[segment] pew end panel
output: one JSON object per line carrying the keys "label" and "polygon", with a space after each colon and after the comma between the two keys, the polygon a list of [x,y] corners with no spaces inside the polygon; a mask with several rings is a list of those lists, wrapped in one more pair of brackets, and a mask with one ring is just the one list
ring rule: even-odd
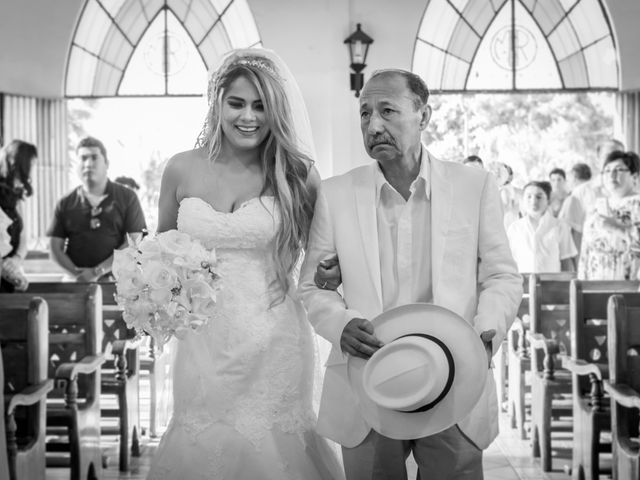
{"label": "pew end panel", "polygon": [[5,409],[2,424],[6,434],[6,445],[5,450],[10,479],[45,480],[46,396],[53,388],[53,381],[47,378],[48,346],[48,311],[47,304],[41,297],[29,299],[29,303],[21,308],[9,308],[0,301],[0,346],[4,363],[4,381],[2,382],[4,398],[2,404]]}

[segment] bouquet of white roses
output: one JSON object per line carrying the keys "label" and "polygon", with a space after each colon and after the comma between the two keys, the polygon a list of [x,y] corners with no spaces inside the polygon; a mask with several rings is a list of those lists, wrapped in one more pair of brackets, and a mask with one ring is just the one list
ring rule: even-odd
{"label": "bouquet of white roses", "polygon": [[216,294],[220,287],[219,278],[214,269],[216,262],[215,251],[206,249],[202,244],[185,233],[173,230],[144,238],[137,245],[114,251],[113,272],[116,279],[116,301],[124,310],[123,317],[128,327],[133,328],[139,333],[145,332],[153,337],[159,349],[174,336],[180,338],[187,330],[197,330],[207,323],[215,308]]}

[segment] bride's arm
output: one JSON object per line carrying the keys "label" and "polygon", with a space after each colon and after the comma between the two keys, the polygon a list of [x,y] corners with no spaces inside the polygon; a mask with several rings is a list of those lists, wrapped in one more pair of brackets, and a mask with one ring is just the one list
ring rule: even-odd
{"label": "bride's arm", "polygon": [[178,154],[169,160],[163,172],[161,183],[158,205],[158,224],[157,229],[158,233],[177,228],[177,217],[179,204],[177,198],[177,190],[179,183],[181,170],[180,167],[181,163]]}

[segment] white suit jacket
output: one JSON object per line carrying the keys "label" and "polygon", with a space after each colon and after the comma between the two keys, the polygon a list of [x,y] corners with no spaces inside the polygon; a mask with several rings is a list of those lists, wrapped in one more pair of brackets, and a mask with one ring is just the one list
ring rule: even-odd
{"label": "white suit jacket", "polygon": [[[347,377],[347,357],[340,349],[340,337],[345,326],[354,316],[370,319],[383,312],[382,301],[375,198],[375,162],[324,181],[317,200],[306,257],[302,269],[299,290],[315,331],[332,343],[332,351],[327,362],[317,427],[319,433],[347,447],[357,446],[368,434],[370,427],[360,413],[357,399],[352,392]],[[471,323],[478,332],[495,329],[497,333],[493,340],[494,354],[514,319],[522,294],[522,283],[512,256],[504,228],[501,203],[495,178],[486,171],[436,159],[423,147],[422,159],[431,162],[432,266],[434,303],[454,311]],[[482,396],[472,412],[459,426],[465,435],[480,448],[486,448],[498,433],[497,402],[493,375],[487,375],[487,382]],[[342,274],[343,293],[316,288],[313,278],[319,261],[337,253]]]}

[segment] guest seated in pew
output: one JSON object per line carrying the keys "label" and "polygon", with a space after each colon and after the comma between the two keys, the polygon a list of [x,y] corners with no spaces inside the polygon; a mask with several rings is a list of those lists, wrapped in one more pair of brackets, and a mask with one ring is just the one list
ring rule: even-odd
{"label": "guest seated in pew", "polygon": [[524,216],[511,224],[507,230],[507,234],[513,255],[520,272],[543,272],[548,273],[564,271],[575,271],[574,258],[578,253],[571,236],[570,227],[564,221],[554,217],[549,207],[551,192],[551,186],[549,182],[543,181],[530,181],[524,188],[523,200],[522,205]]}
{"label": "guest seated in pew", "polygon": [[9,245],[8,252],[2,251],[2,274],[0,282],[0,292],[12,292],[16,290],[26,290],[28,283],[21,266],[27,252],[26,233],[24,226],[24,205],[26,197],[32,196],[31,172],[33,163],[37,158],[37,148],[32,144],[19,140],[14,140],[0,150],[0,208],[3,213],[2,234],[9,237]]}
{"label": "guest seated in pew", "polygon": [[602,182],[605,196],[595,200],[595,210],[587,216],[584,227],[578,274],[578,278],[592,280],[635,280],[637,276],[640,259],[640,196],[634,192],[640,166],[640,159],[635,152],[612,151],[606,158],[602,170]]}
{"label": "guest seated in pew", "polygon": [[92,137],[86,137],[79,142],[76,152],[80,164],[82,184],[60,200],[56,207],[53,220],[47,233],[51,237],[50,246],[52,257],[75,281],[86,282],[96,281],[107,276],[111,270],[114,249],[123,248],[130,241],[134,242],[140,239],[146,227],[144,216],[138,197],[132,189],[110,181],[107,175],[108,161],[106,149],[101,141]]}

